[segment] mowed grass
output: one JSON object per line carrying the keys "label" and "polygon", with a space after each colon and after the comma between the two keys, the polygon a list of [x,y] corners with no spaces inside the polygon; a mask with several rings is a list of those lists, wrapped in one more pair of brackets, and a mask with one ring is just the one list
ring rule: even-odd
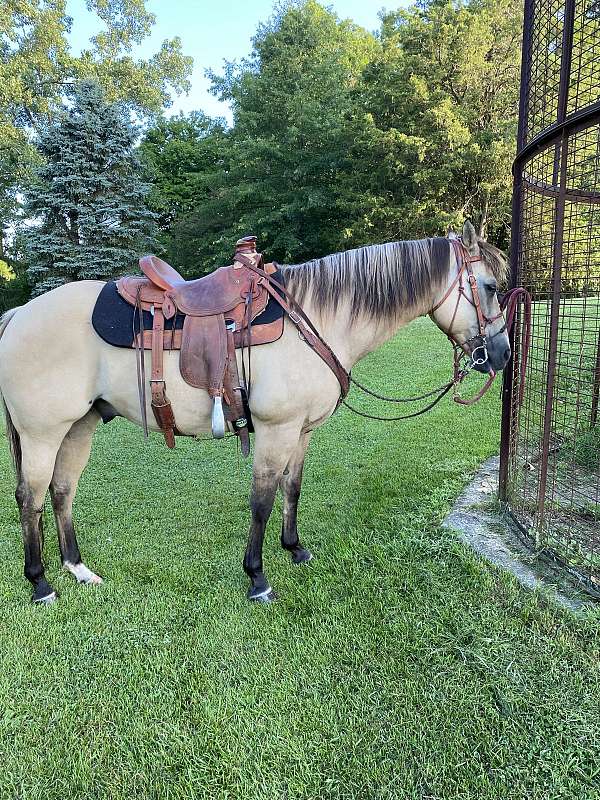
{"label": "mowed grass", "polygon": [[[0,798],[53,800],[84,798],[195,798],[255,800],[292,800],[303,798],[483,798],[595,798],[600,790],[599,703],[599,613],[591,609],[576,616],[557,608],[476,557],[439,523],[480,462],[499,448],[499,387],[473,408],[460,408],[447,399],[425,417],[389,426],[360,419],[343,409],[315,435],[307,463],[300,517],[302,538],[317,556],[309,566],[294,567],[279,547],[280,506],[274,511],[265,546],[266,569],[280,600],[268,607],[248,604],[241,562],[248,524],[247,497],[251,466],[238,459],[235,443],[180,441],[170,453],[157,435],[144,444],[140,430],[120,420],[100,429],[76,502],[79,540],[86,562],[106,578],[102,588],[81,587],[61,572],[50,506],[46,514],[46,557],[49,578],[61,595],[53,608],[33,608],[22,572],[22,548],[7,447],[1,446],[0,613]],[[356,368],[357,375],[382,390],[412,393],[443,383],[452,368],[448,342],[427,320],[420,320]]]}

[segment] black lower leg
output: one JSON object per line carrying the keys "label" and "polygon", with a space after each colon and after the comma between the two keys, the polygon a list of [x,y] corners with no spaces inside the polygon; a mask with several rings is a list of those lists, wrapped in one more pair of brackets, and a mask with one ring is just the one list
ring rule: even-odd
{"label": "black lower leg", "polygon": [[68,563],[74,565],[81,563],[81,556],[76,537],[72,516],[72,493],[70,489],[61,487],[51,484],[50,489],[51,497],[56,520],[60,550],[63,564]]}
{"label": "black lower leg", "polygon": [[265,529],[272,509],[276,490],[277,480],[254,482],[251,498],[251,504],[252,519],[248,542],[243,563],[243,568],[252,583],[247,596],[252,600],[271,601],[275,596],[264,575],[262,553]]}
{"label": "black lower leg", "polygon": [[283,519],[281,533],[281,546],[289,552],[294,563],[304,563],[312,559],[312,554],[302,546],[298,535],[297,518],[298,506],[301,487],[302,471],[301,467],[282,476],[281,486],[284,496]]}
{"label": "black lower leg", "polygon": [[43,508],[36,507],[31,493],[23,487],[18,487],[16,497],[20,512],[24,547],[24,574],[33,586],[33,602],[49,602],[55,598],[55,593],[45,577],[42,559],[43,533],[42,516]]}

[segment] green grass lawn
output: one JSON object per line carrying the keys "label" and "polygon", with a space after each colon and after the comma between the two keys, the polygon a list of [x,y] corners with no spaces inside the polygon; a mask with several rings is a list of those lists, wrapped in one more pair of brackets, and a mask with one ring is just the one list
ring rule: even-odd
{"label": "green grass lawn", "polygon": [[[168,452],[158,435],[145,444],[139,429],[120,421],[101,428],[76,501],[79,541],[87,564],[106,578],[102,588],[81,587],[61,571],[50,506],[46,515],[46,558],[49,578],[61,595],[52,608],[32,607],[23,577],[20,532],[6,445],[1,446],[0,610],[0,798],[27,800],[126,799],[294,800],[302,798],[545,799],[598,798],[600,791],[599,697],[600,614],[591,610],[574,617],[480,560],[439,523],[480,462],[499,448],[499,387],[479,405],[462,409],[448,399],[423,418],[387,426],[354,417],[344,409],[315,435],[307,463],[300,517],[302,539],[317,557],[306,567],[294,567],[279,546],[280,505],[273,514],[265,548],[266,571],[280,599],[269,607],[248,604],[241,562],[248,524],[247,500],[250,466],[237,457],[235,442],[178,441],[176,452]],[[441,384],[451,371],[450,347],[428,320],[420,320],[356,369],[356,375],[385,391],[412,393]]]}

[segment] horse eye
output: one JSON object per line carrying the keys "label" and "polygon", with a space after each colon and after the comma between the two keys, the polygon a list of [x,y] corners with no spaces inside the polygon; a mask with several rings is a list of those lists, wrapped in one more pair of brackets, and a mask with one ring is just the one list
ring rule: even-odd
{"label": "horse eye", "polygon": [[498,284],[495,283],[491,284],[486,284],[486,289],[490,295],[496,294],[497,290],[497,285]]}

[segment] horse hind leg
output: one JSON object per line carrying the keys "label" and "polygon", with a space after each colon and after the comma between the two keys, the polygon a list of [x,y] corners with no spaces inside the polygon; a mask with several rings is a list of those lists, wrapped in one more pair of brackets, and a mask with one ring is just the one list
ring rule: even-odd
{"label": "horse hind leg", "polygon": [[[15,461],[17,468],[17,487],[15,495],[19,509],[23,536],[24,552],[24,574],[33,586],[33,601],[37,603],[48,604],[56,600],[56,593],[46,579],[42,558],[43,542],[43,523],[42,518],[45,498],[53,473],[57,452],[65,432],[61,431],[54,436],[49,435],[44,439],[40,439],[23,432],[20,437],[13,435],[13,440],[18,440],[19,456]],[[12,424],[7,417],[7,424]]]}
{"label": "horse hind leg", "polygon": [[299,539],[297,524],[297,513],[300,494],[304,462],[307,449],[312,433],[308,432],[301,435],[297,448],[287,464],[280,481],[280,485],[283,495],[283,516],[281,534],[281,546],[289,552],[292,560],[296,564],[306,563],[313,558],[310,551],[303,547]]}
{"label": "horse hind leg", "polygon": [[89,459],[94,432],[100,419],[99,415],[93,408],[84,417],[73,424],[64,439],[58,452],[50,487],[50,491],[57,529],[62,562],[64,568],[74,575],[79,583],[88,584],[102,584],[102,578],[90,570],[82,561],[76,537],[72,515],[72,505],[80,477]]}

